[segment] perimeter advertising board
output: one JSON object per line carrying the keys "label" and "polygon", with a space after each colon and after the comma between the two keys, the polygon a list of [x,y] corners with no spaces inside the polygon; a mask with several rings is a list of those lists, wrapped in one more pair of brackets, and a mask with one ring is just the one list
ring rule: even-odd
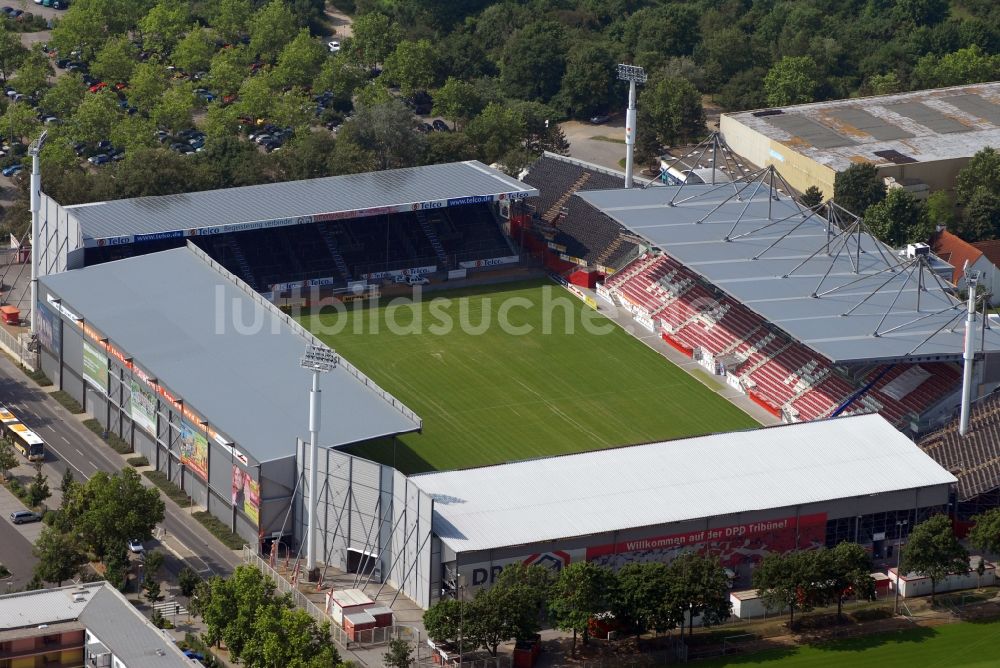
{"label": "perimeter advertising board", "polygon": [[253,479],[250,473],[245,471],[239,465],[233,465],[232,478],[232,503],[234,507],[240,509],[255,525],[259,525],[260,499],[259,483]]}
{"label": "perimeter advertising board", "polygon": [[131,393],[130,400],[130,415],[133,422],[151,434],[156,435],[156,396],[133,378],[130,382]]}
{"label": "perimeter advertising board", "polygon": [[36,332],[37,338],[41,346],[52,352],[57,353],[61,348],[61,331],[58,316],[48,308],[40,301],[36,304],[36,312],[38,316],[36,323]]}
{"label": "perimeter advertising board", "polygon": [[470,564],[462,564],[459,568],[459,574],[465,578],[466,586],[474,589],[492,585],[505,567],[511,564],[521,563],[527,566],[536,565],[547,567],[557,573],[563,568],[575,562],[585,560],[585,549],[575,549],[573,550],[557,550],[489,562]]}
{"label": "perimeter advertising board", "polygon": [[207,468],[208,464],[208,442],[204,433],[185,420],[180,424],[180,458],[182,463],[207,482],[208,476]]}
{"label": "perimeter advertising board", "polygon": [[109,375],[108,368],[108,357],[101,351],[83,340],[83,374],[84,380],[99,390],[106,396],[108,392]]}

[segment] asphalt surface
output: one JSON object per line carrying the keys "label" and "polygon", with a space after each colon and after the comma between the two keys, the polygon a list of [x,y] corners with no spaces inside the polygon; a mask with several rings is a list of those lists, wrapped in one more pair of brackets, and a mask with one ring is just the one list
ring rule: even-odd
{"label": "asphalt surface", "polygon": [[35,564],[38,560],[32,555],[32,543],[18,531],[9,521],[5,514],[4,521],[0,522],[0,562],[12,573],[11,577],[0,580],[0,595],[23,588],[31,579]]}
{"label": "asphalt surface", "polygon": [[[83,425],[81,419],[67,411],[50,397],[4,356],[0,356],[0,402],[6,405],[47,442],[47,456],[42,471],[49,476],[50,487],[57,488],[66,469],[71,468],[77,480],[87,479],[99,470],[115,472],[126,466],[123,458]],[[241,561],[239,554],[226,548],[195,520],[190,517],[190,510],[181,509],[164,496],[165,517],[160,526],[170,536],[165,545],[179,552],[187,565],[205,576],[213,574],[227,576]],[[31,557],[30,543],[24,532],[39,525],[12,526],[5,514],[0,520],[0,549],[11,549],[10,558],[0,551],[0,562],[14,564],[26,563]],[[4,540],[11,531],[21,536],[24,542]],[[143,484],[151,486],[143,476]],[[20,570],[8,565],[12,571]],[[0,582],[0,592],[5,587]]]}

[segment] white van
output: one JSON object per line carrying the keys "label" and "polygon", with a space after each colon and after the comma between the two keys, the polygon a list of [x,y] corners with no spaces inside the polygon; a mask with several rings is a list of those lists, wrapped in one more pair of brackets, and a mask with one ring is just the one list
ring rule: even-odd
{"label": "white van", "polygon": [[405,284],[410,286],[423,285],[427,285],[431,281],[422,275],[398,275],[394,277],[394,282],[397,284]]}

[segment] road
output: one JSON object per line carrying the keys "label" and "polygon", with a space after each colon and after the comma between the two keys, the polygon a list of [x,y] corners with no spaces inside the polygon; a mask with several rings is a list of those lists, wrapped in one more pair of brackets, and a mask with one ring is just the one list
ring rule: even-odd
{"label": "road", "polygon": [[[81,418],[70,413],[52,399],[4,356],[0,356],[0,403],[6,404],[47,442],[48,454],[42,471],[49,476],[50,487],[58,488],[59,482],[67,467],[72,469],[77,480],[86,479],[99,470],[110,472],[121,470],[125,465],[125,460],[82,424]],[[190,567],[204,575],[228,575],[242,561],[237,553],[226,548],[184,510],[164,497],[165,519],[160,525],[167,533],[165,547],[179,554]],[[38,525],[11,526],[6,516],[0,522],[5,532]],[[152,486],[144,477],[142,483]]]}

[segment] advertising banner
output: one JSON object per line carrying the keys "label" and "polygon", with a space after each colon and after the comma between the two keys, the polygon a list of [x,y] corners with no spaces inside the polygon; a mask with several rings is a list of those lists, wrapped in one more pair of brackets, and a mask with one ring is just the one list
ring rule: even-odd
{"label": "advertising banner", "polygon": [[153,435],[156,436],[156,398],[152,391],[148,390],[135,379],[131,379],[130,384],[131,391],[130,404],[130,415],[134,423]]}
{"label": "advertising banner", "polygon": [[516,263],[519,261],[519,256],[515,255],[513,256],[508,256],[493,258],[470,261],[465,261],[459,262],[459,266],[466,269],[475,268],[495,266]]}
{"label": "advertising banner", "polygon": [[207,468],[208,464],[208,442],[203,431],[195,428],[186,420],[181,423],[180,432],[181,441],[180,446],[180,458],[182,463],[207,482],[208,476]]}
{"label": "advertising banner", "polygon": [[492,584],[506,565],[517,563],[522,563],[527,566],[536,565],[547,567],[557,573],[564,567],[574,562],[584,560],[585,550],[581,549],[557,550],[489,562],[470,564],[462,564],[459,568],[459,574],[465,576],[465,581],[469,587],[478,588]]}
{"label": "advertising banner", "polygon": [[92,346],[84,339],[83,346],[83,376],[86,382],[99,389],[107,396],[108,390],[109,377],[108,368],[108,357],[100,350]]}
{"label": "advertising banner", "polygon": [[60,321],[59,317],[48,308],[40,301],[36,306],[38,317],[36,325],[36,335],[41,346],[57,354],[61,346],[61,336]]}
{"label": "advertising banner", "polygon": [[437,271],[437,265],[431,265],[398,270],[392,270],[377,272],[362,274],[362,278],[369,280],[373,280],[391,277],[415,275],[421,275],[433,273]]}
{"label": "advertising banner", "polygon": [[232,500],[233,506],[241,510],[255,525],[259,525],[260,494],[258,482],[253,480],[250,474],[237,465],[233,465],[232,482]]}
{"label": "advertising banner", "polygon": [[668,562],[683,551],[692,549],[720,559],[724,566],[734,569],[745,563],[755,563],[768,554],[815,548],[825,545],[826,535],[826,513],[789,517],[629,541],[586,548],[586,560],[617,569],[629,563],[646,562]]}

